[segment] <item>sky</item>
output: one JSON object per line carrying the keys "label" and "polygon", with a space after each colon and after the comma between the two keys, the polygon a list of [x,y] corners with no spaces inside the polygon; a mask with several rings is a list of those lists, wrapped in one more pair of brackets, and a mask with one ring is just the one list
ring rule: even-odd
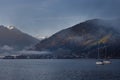
{"label": "sky", "polygon": [[22,31],[23,31],[33,36],[46,37],[50,36],[55,33],[61,30],[72,26],[76,24],[89,19],[100,18],[110,19],[115,18],[120,18],[120,0],[0,0],[0,23],[1,25],[10,26],[10,25],[15,26]]}

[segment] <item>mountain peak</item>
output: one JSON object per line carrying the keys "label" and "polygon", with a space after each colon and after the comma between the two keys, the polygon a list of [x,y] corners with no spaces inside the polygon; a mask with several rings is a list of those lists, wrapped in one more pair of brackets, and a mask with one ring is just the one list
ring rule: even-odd
{"label": "mountain peak", "polygon": [[18,30],[18,29],[14,27],[16,26],[8,26],[0,25],[1,30],[2,29],[11,30]]}
{"label": "mountain peak", "polygon": [[8,29],[11,30],[15,29],[15,27],[13,26],[7,26]]}
{"label": "mountain peak", "polygon": [[97,24],[95,23],[99,24],[97,23],[102,23],[106,21],[102,19],[96,19],[98,18],[94,19],[93,19],[85,21],[86,23],[90,23]]}
{"label": "mountain peak", "polygon": [[17,32],[21,32],[22,33],[21,31],[14,26],[7,26],[6,28],[11,31]]}

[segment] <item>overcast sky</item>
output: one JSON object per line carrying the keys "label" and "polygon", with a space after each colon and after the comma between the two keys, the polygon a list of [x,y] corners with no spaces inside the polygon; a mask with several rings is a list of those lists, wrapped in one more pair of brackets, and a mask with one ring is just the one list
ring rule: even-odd
{"label": "overcast sky", "polygon": [[13,25],[17,27],[19,29],[25,32],[34,36],[40,35],[41,36],[49,36],[58,31],[76,24],[80,22],[88,19],[99,18],[120,18],[120,0],[0,0],[0,24],[3,25]]}

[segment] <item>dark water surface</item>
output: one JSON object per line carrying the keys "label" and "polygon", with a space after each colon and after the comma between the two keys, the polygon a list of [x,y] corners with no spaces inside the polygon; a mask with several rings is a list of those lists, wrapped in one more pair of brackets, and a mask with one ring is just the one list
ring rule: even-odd
{"label": "dark water surface", "polygon": [[16,60],[18,59],[12,60],[2,60],[1,58],[0,63],[0,80],[120,80],[120,60],[118,59],[111,60],[112,62],[112,64],[102,65],[97,65],[95,64],[96,60],[92,59],[86,59],[88,60],[82,59],[35,59],[37,60],[32,59],[24,60],[26,59]]}

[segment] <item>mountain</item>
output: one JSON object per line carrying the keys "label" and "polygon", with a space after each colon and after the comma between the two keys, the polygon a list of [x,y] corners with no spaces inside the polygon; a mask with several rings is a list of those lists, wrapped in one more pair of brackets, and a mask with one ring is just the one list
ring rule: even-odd
{"label": "mountain", "polygon": [[47,37],[42,36],[44,37],[42,37],[38,35],[39,36],[36,36],[37,39],[41,41],[42,40],[46,39]]}
{"label": "mountain", "polygon": [[7,50],[11,50],[16,49],[14,50],[19,50],[32,46],[32,45],[37,43],[39,40],[25,33],[24,33],[16,28],[12,26],[6,27],[2,25],[0,25],[0,51],[4,50],[2,51]]}
{"label": "mountain", "polygon": [[35,45],[34,50],[42,51],[46,51],[45,50],[53,52],[53,56],[54,55],[58,58],[81,58],[81,57],[96,58],[97,56],[98,45],[99,43],[100,51],[100,55],[103,59],[105,51],[103,47],[106,46],[107,48],[107,56],[114,58],[120,58],[120,41],[119,43],[120,38],[120,34],[118,28],[117,30],[118,25],[112,25],[116,23],[113,21],[98,19],[91,19],[93,20],[88,20],[84,22],[78,24],[66,29],[62,30],[57,33],[56,33],[50,37],[41,41],[37,44]]}

